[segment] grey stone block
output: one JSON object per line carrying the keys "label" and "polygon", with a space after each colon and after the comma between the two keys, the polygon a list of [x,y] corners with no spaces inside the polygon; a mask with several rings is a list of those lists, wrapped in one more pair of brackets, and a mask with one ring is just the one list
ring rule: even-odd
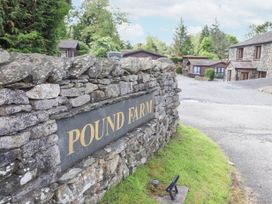
{"label": "grey stone block", "polygon": [[0,64],[1,64],[9,62],[10,58],[10,54],[6,51],[2,49],[0,49]]}
{"label": "grey stone block", "polygon": [[30,91],[26,92],[28,98],[33,99],[50,99],[58,97],[58,96],[60,93],[60,86],[57,84],[40,84],[31,89]]}
{"label": "grey stone block", "polygon": [[31,135],[31,139],[37,139],[39,138],[48,136],[56,132],[57,132],[57,124],[55,120],[51,120],[49,121],[48,121],[32,128],[30,129]]}
{"label": "grey stone block", "polygon": [[4,116],[11,115],[15,113],[24,112],[30,112],[32,109],[33,108],[29,105],[10,105],[6,106],[0,107],[0,116]]}
{"label": "grey stone block", "polygon": [[47,121],[49,117],[48,113],[41,111],[37,112],[27,113],[20,113],[14,116],[4,117],[0,117],[0,135],[3,135],[13,133],[18,131],[23,130],[28,127],[33,126],[41,122]]}
{"label": "grey stone block", "polygon": [[73,107],[78,107],[83,105],[89,102],[91,98],[90,99],[90,95],[81,95],[83,96],[79,96],[76,98],[70,99],[70,103],[72,106]]}
{"label": "grey stone block", "polygon": [[0,105],[13,104],[29,104],[29,100],[25,92],[20,90],[15,90],[7,89],[3,88],[5,89],[0,89]]}
{"label": "grey stone block", "polygon": [[75,78],[77,78],[85,72],[90,68],[93,66],[96,61],[97,60],[93,57],[89,55],[83,55],[81,56],[75,57],[72,62],[72,67],[69,71],[69,75]]}
{"label": "grey stone block", "polygon": [[82,169],[78,168],[73,168],[71,169],[60,177],[58,180],[58,182],[62,184],[65,183],[70,180],[77,176],[79,176],[79,175],[82,171]]}
{"label": "grey stone block", "polygon": [[29,141],[30,136],[30,132],[22,132],[24,133],[19,133],[16,135],[0,137],[0,149],[7,149],[18,148],[25,144]]}
{"label": "grey stone block", "polygon": [[108,85],[105,90],[105,94],[107,98],[118,97],[120,94],[120,85],[118,84],[110,84],[112,85]]}
{"label": "grey stone block", "polygon": [[125,95],[133,92],[133,88],[134,84],[133,82],[120,82],[120,91],[121,95]]}

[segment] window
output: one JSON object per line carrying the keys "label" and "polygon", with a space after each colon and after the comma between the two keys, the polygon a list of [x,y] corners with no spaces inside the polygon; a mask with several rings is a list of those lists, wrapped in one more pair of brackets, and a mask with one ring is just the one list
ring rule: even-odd
{"label": "window", "polygon": [[200,69],[202,69],[198,66],[194,66],[193,69],[193,74],[200,74]]}
{"label": "window", "polygon": [[254,59],[260,59],[261,57],[261,46],[256,46],[255,48]]}
{"label": "window", "polygon": [[238,48],[237,51],[237,59],[243,59],[243,54],[244,48]]}
{"label": "window", "polygon": [[224,73],[225,69],[226,68],[216,68],[215,71],[215,73]]}
{"label": "window", "polygon": [[224,76],[225,68],[222,68],[219,67],[215,68],[215,74],[216,78],[223,78]]}

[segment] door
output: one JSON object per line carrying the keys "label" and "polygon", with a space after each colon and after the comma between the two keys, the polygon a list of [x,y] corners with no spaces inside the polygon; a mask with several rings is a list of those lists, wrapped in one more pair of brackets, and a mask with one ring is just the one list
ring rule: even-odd
{"label": "door", "polygon": [[231,72],[233,71],[229,70],[228,69],[227,80],[227,81],[231,81]]}
{"label": "door", "polygon": [[262,71],[259,71],[258,76],[258,78],[266,78],[266,72]]}
{"label": "door", "polygon": [[249,72],[241,72],[241,75],[240,80],[248,80],[249,78]]}

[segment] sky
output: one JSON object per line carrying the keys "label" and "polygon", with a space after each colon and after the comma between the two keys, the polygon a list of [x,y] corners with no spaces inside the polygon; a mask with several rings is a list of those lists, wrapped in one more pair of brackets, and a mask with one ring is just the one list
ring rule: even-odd
{"label": "sky", "polygon": [[[174,32],[181,16],[190,34],[195,34],[201,31],[202,28],[205,24],[210,25],[214,23],[216,18],[219,23],[221,30],[229,34],[235,35],[239,41],[244,41],[249,30],[249,25],[254,24],[260,24],[266,21],[272,21],[272,0],[110,0],[111,7],[118,8],[123,12],[128,13],[129,24],[119,26],[118,30],[120,35],[123,40],[129,41],[133,44],[139,43],[145,41],[146,36],[153,36],[162,40],[168,44],[172,43]],[[73,0],[73,5],[78,6],[81,4],[82,0]]]}

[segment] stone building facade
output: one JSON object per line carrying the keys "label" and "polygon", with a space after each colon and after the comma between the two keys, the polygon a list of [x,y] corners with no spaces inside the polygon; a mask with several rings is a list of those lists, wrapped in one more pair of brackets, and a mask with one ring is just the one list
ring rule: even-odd
{"label": "stone building facade", "polygon": [[225,78],[227,81],[236,80],[243,80],[261,78],[268,77],[272,77],[272,31],[264,34],[253,38],[241,43],[235,45],[229,48],[229,65],[226,70]]}
{"label": "stone building facade", "polygon": [[[173,63],[166,59],[155,60],[147,59],[125,58],[120,61],[113,61],[105,59],[99,59],[86,55],[73,58],[60,58],[36,54],[28,54],[8,53],[0,50],[0,203],[97,203],[109,188],[117,184],[123,179],[132,174],[139,165],[146,163],[149,157],[167,143],[175,132],[178,118],[177,108],[179,104],[178,90],[176,79],[175,67]],[[59,145],[58,120],[74,118],[80,114],[99,109],[103,110],[104,106],[145,95],[150,93],[154,96],[154,117],[147,122],[128,132],[122,137],[75,163],[67,169],[61,170],[61,150]]]}

